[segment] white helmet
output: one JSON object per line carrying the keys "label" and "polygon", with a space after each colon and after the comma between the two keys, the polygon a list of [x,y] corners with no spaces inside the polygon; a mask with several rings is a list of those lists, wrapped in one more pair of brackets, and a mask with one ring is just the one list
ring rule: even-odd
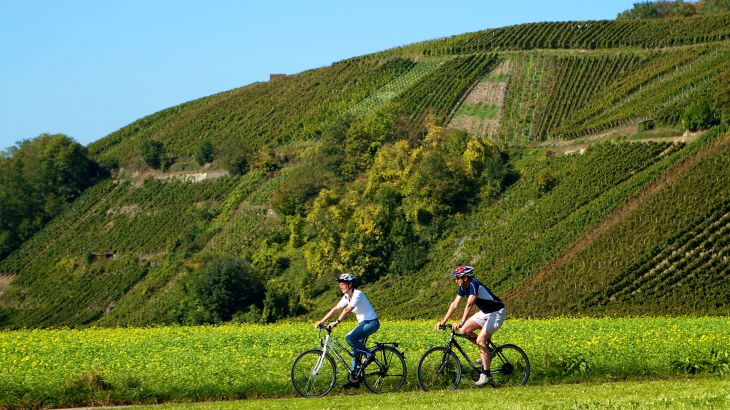
{"label": "white helmet", "polygon": [[340,275],[337,280],[339,282],[355,282],[357,278],[355,275],[348,273],[344,273]]}

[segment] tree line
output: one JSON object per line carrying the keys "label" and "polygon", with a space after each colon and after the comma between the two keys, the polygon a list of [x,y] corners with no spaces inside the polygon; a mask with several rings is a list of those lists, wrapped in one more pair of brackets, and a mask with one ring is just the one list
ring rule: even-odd
{"label": "tree line", "polygon": [[33,139],[21,141],[16,145],[0,152],[0,259],[5,257],[38,231],[67,205],[80,195],[86,188],[109,176],[107,170],[89,157],[86,148],[76,142],[71,138],[62,134],[43,134]]}
{"label": "tree line", "polygon": [[704,15],[715,14],[730,12],[730,0],[706,0],[694,2],[686,2],[682,0],[676,0],[672,1],[659,1],[653,2],[647,1],[634,3],[633,7],[618,14],[617,20],[659,19],[663,18],[686,17],[704,14]]}

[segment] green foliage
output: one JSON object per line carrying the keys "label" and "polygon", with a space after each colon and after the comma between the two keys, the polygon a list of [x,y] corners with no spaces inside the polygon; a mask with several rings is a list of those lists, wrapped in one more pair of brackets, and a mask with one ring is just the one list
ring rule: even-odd
{"label": "green foliage", "polygon": [[175,106],[143,118],[89,145],[90,151],[95,158],[111,156],[118,158],[121,163],[125,164],[139,157],[137,151],[144,140],[155,140],[164,142],[166,150],[184,158],[193,158],[199,141],[207,139],[216,147],[227,147],[221,154],[225,153],[233,142],[256,152],[264,148],[273,148],[292,141],[303,141],[318,137],[326,125],[347,112],[359,102],[373,92],[408,70],[414,64],[406,59],[398,62],[376,58],[360,58],[340,62],[315,70],[309,70],[272,82],[260,82]]}
{"label": "green foliage", "polygon": [[[204,165],[204,164],[212,162],[215,156],[215,150],[213,145],[210,141],[206,139],[201,143],[196,152],[195,158],[199,165]],[[246,172],[242,172],[241,174]]]}
{"label": "green foliage", "polygon": [[[726,286],[728,271],[725,256],[730,248],[727,232],[730,227],[728,194],[730,186],[719,182],[730,179],[730,139],[714,130],[706,134],[705,139],[676,152],[658,163],[664,167],[673,165],[667,170],[673,178],[655,184],[649,195],[640,199],[614,222],[607,225],[580,250],[543,277],[526,298],[520,290],[508,298],[514,312],[519,311],[529,315],[537,311],[566,312],[645,314],[660,312],[664,314],[690,314],[728,311],[727,301],[730,288]],[[657,172],[652,166],[646,171]]]}
{"label": "green foliage", "polygon": [[164,145],[162,142],[155,140],[144,140],[140,146],[139,151],[140,155],[147,165],[154,169],[160,168],[162,164],[163,155],[164,151]]}
{"label": "green foliage", "polygon": [[[311,321],[274,324],[231,324],[212,326],[166,326],[68,329],[64,328],[6,331],[0,333],[0,351],[4,352],[0,367],[0,408],[59,408],[68,406],[125,405],[141,403],[166,403],[165,408],[239,409],[245,407],[286,409],[311,406],[311,399],[292,399],[289,367],[300,352],[317,345],[318,335]],[[709,365],[696,366],[702,362],[727,364],[727,341],[730,335],[727,317],[681,318],[556,318],[548,320],[508,319],[494,337],[496,344],[514,343],[524,349],[532,365],[527,387],[504,388],[490,398],[491,405],[500,408],[534,408],[536,403],[551,408],[577,407],[594,408],[645,408],[646,397],[651,397],[655,408],[727,407],[727,374],[716,371]],[[405,392],[382,396],[365,393],[347,394],[338,385],[327,399],[327,406],[342,408],[384,407],[441,409],[446,400],[454,399],[454,392],[423,392],[418,390],[415,371],[408,370]],[[416,369],[420,357],[428,348],[446,343],[448,333],[432,331],[436,317],[421,321],[385,320],[371,341],[397,341],[405,356],[408,369]],[[484,399],[485,390],[468,388],[469,380],[463,378],[456,394],[474,403]],[[683,366],[672,366],[673,361],[689,358],[703,377],[690,377]],[[339,325],[333,334],[342,344],[345,333],[356,324],[349,320]],[[685,393],[694,400],[678,402],[667,391]],[[478,352],[474,346],[463,347],[472,359]],[[222,399],[247,399],[226,404]],[[258,401],[263,397],[277,397],[271,401]],[[211,401],[198,406],[190,401]]]}
{"label": "green foliage", "polygon": [[396,126],[397,111],[391,107],[380,110],[371,115],[359,118],[351,123],[344,138],[344,148],[345,160],[341,167],[344,174],[347,178],[352,179],[371,166],[374,156],[383,145],[398,138]]}
{"label": "green foliage", "polygon": [[681,121],[682,126],[691,131],[695,131],[709,128],[716,123],[716,121],[709,99],[705,98],[694,102],[685,108]]}
{"label": "green foliage", "polygon": [[676,359],[671,362],[671,367],[678,371],[690,374],[707,373],[714,373],[723,376],[730,373],[730,353],[724,349],[712,349],[708,355],[702,354],[695,352],[686,356]]}
{"label": "green foliage", "polygon": [[303,250],[309,270],[321,276],[336,271],[350,271],[364,278],[366,282],[375,280],[395,268],[401,273],[413,272],[422,266],[429,247],[451,223],[449,219],[456,213],[463,212],[476,200],[479,184],[495,180],[501,184],[500,155],[496,148],[482,141],[470,138],[464,132],[451,130],[432,124],[420,147],[414,149],[403,139],[383,145],[374,155],[370,169],[365,174],[365,180],[359,180],[350,191],[341,194],[336,190],[322,189],[306,217],[306,226],[296,225],[297,243],[305,243]]}
{"label": "green foliage", "polygon": [[268,278],[276,277],[282,274],[289,266],[290,260],[286,257],[284,247],[277,243],[270,243],[264,240],[257,252],[252,256],[252,264],[261,277]]}
{"label": "green foliage", "polygon": [[235,313],[251,305],[262,305],[264,297],[264,281],[262,277],[262,273],[254,270],[245,260],[227,257],[214,258],[191,276],[190,281],[191,292],[194,296],[194,303],[202,308],[202,312],[193,312],[194,321],[199,322],[216,323],[230,320]]}
{"label": "green foliage", "polygon": [[72,139],[62,134],[53,135],[43,134],[33,139],[22,141],[18,146],[10,149],[6,158],[0,158],[0,259],[6,256],[43,227],[48,221],[59,213],[88,187],[108,176],[108,172],[87,157],[87,150]]}
{"label": "green foliage", "polygon": [[625,19],[598,21],[544,22],[524,24],[470,33],[445,39],[415,44],[409,47],[404,47],[403,52],[421,53],[425,56],[460,55],[497,50],[568,49],[612,49],[630,47],[650,49],[665,47],[706,43],[730,39],[730,13],[724,13],[713,15],[699,15],[688,17],[660,19]]}
{"label": "green foliage", "polygon": [[568,115],[553,133],[564,138],[574,138],[650,118],[658,125],[678,125],[686,107],[699,100],[706,99],[712,92],[719,74],[730,61],[730,48],[723,46],[715,48],[701,46],[678,51],[668,51],[651,55],[642,61],[629,73],[620,77],[601,90],[590,103]]}
{"label": "green foliage", "polygon": [[548,193],[555,186],[557,182],[555,178],[550,171],[545,169],[538,172],[535,178],[535,182],[537,187],[538,192],[542,195]]}
{"label": "green foliage", "polygon": [[302,306],[302,300],[301,288],[305,285],[295,283],[298,282],[285,278],[274,278],[268,282],[265,297],[263,303],[263,310],[261,316],[262,323],[270,323],[303,313],[307,310]]}
{"label": "green foliage", "polygon": [[727,68],[718,75],[717,85],[713,97],[713,105],[719,116],[722,123],[726,125],[730,125],[730,68]]}
{"label": "green foliage", "polygon": [[481,52],[481,53],[463,56],[457,56],[446,61],[422,80],[394,99],[405,113],[415,120],[422,121],[429,115],[433,116],[437,121],[443,121],[447,119],[463,94],[490,70],[496,62],[496,54],[492,53]]}
{"label": "green foliage", "polygon": [[617,20],[657,19],[658,18],[685,17],[691,16],[698,13],[698,7],[696,3],[687,3],[682,0],[675,0],[671,1],[659,1],[653,2],[647,1],[634,3],[633,8],[622,12],[617,15]]}
{"label": "green foliage", "polygon": [[[727,227],[717,196],[725,195],[725,159],[712,155],[698,172],[697,190],[679,189],[675,200],[687,209],[672,209],[679,219],[667,222],[660,205],[646,212],[659,220],[635,219],[632,226],[668,233],[660,237],[629,229],[600,244],[600,252],[590,242],[623,218],[614,212],[657,191],[654,183],[674,183],[689,155],[699,149],[665,144],[594,144],[584,154],[559,157],[517,147],[547,140],[573,139],[650,119],[660,127],[679,125],[686,107],[703,100],[726,122],[730,24],[727,15],[670,19],[525,24],[429,41],[347,60],[270,83],[257,83],[173,107],[143,118],[90,145],[90,152],[112,170],[137,163],[143,141],[159,141],[157,166],[168,170],[177,160],[221,163],[233,176],[197,183],[168,180],[105,181],[89,188],[24,245],[0,261],[0,273],[15,277],[0,298],[5,309],[2,327],[117,325],[224,321],[269,322],[310,312],[314,316],[331,304],[332,274],[343,269],[361,275],[382,316],[433,316],[454,294],[443,291],[446,274],[456,260],[473,263],[484,281],[507,300],[513,315],[564,314],[623,314],[635,304],[651,312],[727,313],[727,303],[726,276]],[[220,313],[217,299],[197,297],[191,284],[212,263],[209,255],[231,255],[250,262],[262,279],[257,298]],[[493,141],[442,127],[458,114],[457,106],[502,128],[485,136]],[[500,81],[507,89],[503,105],[470,106],[463,97],[482,81]],[[565,357],[566,368],[600,372],[588,354],[578,361]],[[684,273],[683,287],[668,288],[662,284]],[[0,156],[0,169],[6,170],[14,155],[10,151]],[[201,158],[213,147],[226,147],[214,157]],[[574,263],[570,257],[583,248],[589,251]],[[698,301],[689,289],[700,289],[705,298]],[[13,208],[2,205],[2,222]],[[488,74],[499,61],[502,74]],[[0,243],[10,240],[9,232],[0,232]],[[689,301],[667,306],[672,297]],[[641,295],[658,295],[651,304]],[[671,258],[667,269],[654,267]],[[546,286],[531,283],[545,276]]]}
{"label": "green foliage", "polygon": [[730,12],[730,0],[703,0],[700,4],[700,13],[709,15],[712,14],[726,13]]}

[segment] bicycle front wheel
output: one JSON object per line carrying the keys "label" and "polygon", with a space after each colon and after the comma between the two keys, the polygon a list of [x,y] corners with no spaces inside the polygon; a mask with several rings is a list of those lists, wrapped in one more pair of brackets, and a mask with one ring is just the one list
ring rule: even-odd
{"label": "bicycle front wheel", "polygon": [[296,391],[301,395],[305,397],[322,397],[329,393],[335,383],[337,375],[334,359],[319,349],[312,349],[304,352],[297,357],[294,362],[291,369],[291,381]]}
{"label": "bicycle front wheel", "polygon": [[461,364],[454,352],[449,350],[444,347],[434,347],[423,354],[418,364],[417,371],[417,376],[419,385],[424,391],[437,390],[454,390],[459,383],[461,375]]}
{"label": "bicycle front wheel", "polygon": [[372,352],[374,359],[364,370],[364,381],[368,389],[375,393],[395,392],[401,389],[405,383],[406,379],[406,363],[403,354],[392,346],[386,346],[382,345],[376,347]]}
{"label": "bicycle front wheel", "polygon": [[526,384],[530,374],[530,364],[526,353],[516,345],[508,344],[500,346],[492,353],[491,368],[492,378],[496,385],[501,386],[517,386]]}

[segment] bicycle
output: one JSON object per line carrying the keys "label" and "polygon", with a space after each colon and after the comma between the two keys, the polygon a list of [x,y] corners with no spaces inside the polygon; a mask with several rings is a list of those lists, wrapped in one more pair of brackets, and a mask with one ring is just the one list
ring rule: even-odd
{"label": "bicycle", "polygon": [[[454,350],[461,354],[468,364],[472,372],[471,376],[474,381],[478,380],[482,370],[481,361],[473,362],[455,338],[474,339],[471,337],[456,333],[451,324],[440,325],[441,330],[447,328],[451,329],[451,334],[447,344],[443,346],[434,347],[426,351],[419,360],[417,369],[418,385],[425,391],[443,389],[454,390],[460,382],[462,371],[462,365]],[[530,372],[529,359],[524,351],[518,346],[511,344],[497,346],[489,339],[487,346],[489,350],[491,359],[491,375],[495,386],[526,385]]]}
{"label": "bicycle", "polygon": [[[367,388],[374,393],[396,392],[402,388],[406,380],[406,365],[403,353],[399,351],[397,342],[384,342],[376,343],[370,351],[374,359],[363,366],[357,366],[356,370],[352,371],[346,357],[351,359],[355,356],[331,335],[332,328],[322,324],[319,328],[319,348],[313,348],[302,353],[294,360],[291,370],[291,380],[296,392],[305,397],[323,397],[331,391],[337,379],[337,368],[333,356],[347,369],[348,379],[351,383],[364,382]],[[323,341],[322,334],[323,329],[327,334]],[[358,350],[358,354],[369,353]]]}

